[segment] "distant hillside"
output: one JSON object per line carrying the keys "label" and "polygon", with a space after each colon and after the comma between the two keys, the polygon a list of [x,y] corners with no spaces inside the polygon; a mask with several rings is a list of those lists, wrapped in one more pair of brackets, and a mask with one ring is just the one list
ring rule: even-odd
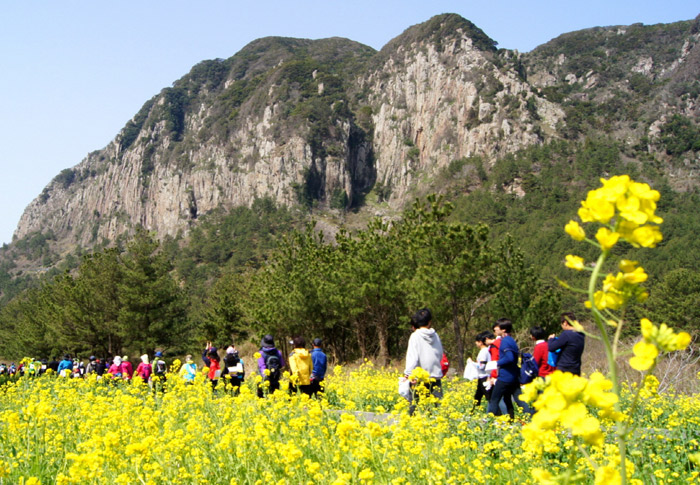
{"label": "distant hillside", "polygon": [[[543,267],[549,267],[561,248],[560,220],[598,177],[624,170],[661,185],[681,221],[696,209],[700,142],[697,98],[700,93],[700,19],[663,25],[600,27],[564,34],[526,54],[496,48],[496,42],[474,24],[456,15],[445,14],[409,28],[379,51],[347,39],[308,40],[271,37],[254,41],[230,58],[204,61],[147,102],[105,148],[90,153],[82,162],[61,172],[24,211],[12,243],[0,250],[0,289],[5,300],[36,281],[36,275],[51,275],[75,266],[81,254],[92,249],[122,244],[141,226],[183,249],[209,214],[211,221],[238,208],[250,208],[257,199],[299,212],[297,222],[311,214],[331,233],[341,226],[360,227],[374,214],[394,219],[414,197],[438,191],[457,203],[456,218],[490,223],[498,234],[513,232]],[[184,265],[191,268],[203,263],[201,259]]]}

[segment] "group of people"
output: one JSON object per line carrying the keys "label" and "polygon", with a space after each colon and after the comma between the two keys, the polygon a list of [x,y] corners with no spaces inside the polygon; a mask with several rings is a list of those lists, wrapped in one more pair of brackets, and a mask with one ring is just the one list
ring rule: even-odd
{"label": "group of people", "polygon": [[481,404],[482,398],[486,397],[488,403],[487,412],[499,416],[503,413],[502,403],[511,419],[514,419],[514,404],[518,405],[523,411],[529,414],[534,413],[529,405],[520,399],[521,386],[536,378],[543,378],[557,370],[577,375],[581,374],[581,360],[585,345],[585,335],[575,329],[576,317],[572,312],[566,312],[561,315],[562,331],[558,337],[552,334],[547,337],[545,331],[539,327],[530,328],[530,336],[534,344],[532,357],[537,371],[533,374],[522,373],[519,364],[521,356],[517,343],[511,335],[513,327],[509,319],[499,319],[494,325],[491,331],[485,331],[478,334],[475,340],[479,351],[476,362],[468,362],[468,366],[474,366],[477,387],[474,397],[474,409]]}
{"label": "group of people", "polygon": [[[317,396],[323,389],[323,383],[327,369],[327,357],[322,348],[322,340],[316,337],[312,342],[312,352],[307,351],[305,337],[297,336],[290,343],[292,347],[288,360],[290,375],[290,384],[289,389],[290,393],[300,392],[312,396]],[[273,336],[268,334],[263,337],[260,350],[256,355],[257,359],[258,370],[263,379],[257,388],[257,395],[262,398],[267,394],[271,394],[280,389],[280,379],[282,370],[285,366],[285,361],[281,351],[275,347]]]}
{"label": "group of people", "polygon": [[[543,378],[557,370],[577,375],[581,374],[581,359],[585,344],[585,334],[576,330],[576,317],[571,311],[561,314],[562,331],[558,337],[554,334],[547,336],[541,327],[532,327],[529,332],[535,347],[532,354],[534,372],[521,373],[521,354],[516,340],[512,337],[513,325],[509,319],[500,319],[493,325],[492,330],[479,333],[474,340],[479,350],[476,363],[469,360],[465,375],[472,375],[477,381],[473,410],[480,405],[484,396],[488,402],[487,412],[499,417],[505,411],[514,420],[514,404],[518,405],[525,413],[534,414],[529,405],[520,399],[521,385],[539,377]],[[417,402],[421,394],[430,394],[439,400],[442,396],[442,379],[445,373],[443,346],[437,333],[432,327],[432,316],[429,309],[425,308],[416,312],[411,319],[412,334],[409,339],[404,374],[400,385],[407,380],[414,391],[409,394],[410,404],[408,413],[413,414]],[[417,368],[423,369],[424,374],[422,382],[414,373]],[[424,392],[414,392],[421,387]]]}
{"label": "group of people", "polygon": [[[479,333],[474,340],[479,350],[476,362],[468,361],[465,377],[478,380],[473,409],[480,405],[484,396],[488,402],[487,412],[497,416],[507,412],[513,420],[515,403],[525,412],[532,415],[532,409],[520,399],[521,385],[536,377],[544,378],[556,370],[581,375],[581,358],[585,344],[585,335],[575,329],[577,323],[574,313],[566,312],[561,315],[562,332],[559,336],[549,335],[540,327],[532,327],[529,332],[534,344],[533,355],[535,373],[524,379],[519,363],[522,358],[517,342],[511,335],[514,327],[509,319],[498,319],[491,330]],[[440,338],[432,326],[432,313],[425,307],[411,317],[412,334],[409,339],[403,380],[408,382],[411,390],[409,411],[412,415],[421,394],[430,394],[439,400],[442,396],[442,379],[446,372],[448,365]],[[127,357],[116,356],[108,363],[92,355],[87,365],[67,355],[59,362],[31,361],[25,368],[24,364],[0,367],[0,373],[39,375],[51,369],[61,377],[82,377],[94,373],[98,376],[108,375],[127,381],[138,379],[152,386],[155,381],[163,391],[168,369],[161,351],[156,351],[152,363],[145,353],[135,370]],[[298,335],[290,342],[292,349],[288,357],[290,380],[289,391],[315,396],[323,390],[323,383],[327,369],[327,358],[322,349],[322,340],[316,337],[309,352],[304,338]],[[222,359],[217,348],[208,341],[202,354],[207,376],[215,392],[220,379],[224,379],[224,389],[230,388],[236,395],[245,379],[244,362],[233,344],[228,346]],[[279,390],[282,372],[287,366],[282,352],[277,349],[272,335],[264,335],[260,349],[255,355],[260,381],[257,387],[258,396],[263,397]],[[197,373],[197,366],[188,354],[178,373],[186,383],[193,383]],[[422,380],[413,374],[418,368],[422,369]],[[414,392],[422,386],[424,392]]]}
{"label": "group of people", "polygon": [[[150,386],[165,390],[168,368],[161,351],[156,351],[152,362],[147,354],[140,356],[141,361],[135,369],[127,356],[117,356],[109,360],[91,356],[87,365],[81,360],[66,354],[61,361],[54,359],[50,362],[37,359],[18,365],[2,366],[0,374],[40,376],[50,369],[60,377],[76,377],[81,378],[94,373],[99,379],[105,376],[128,382],[138,378]],[[290,392],[300,392],[313,397],[323,390],[322,384],[327,370],[327,358],[322,349],[322,339],[314,338],[311,353],[306,348],[306,340],[298,335],[291,342],[293,349],[288,358],[288,366],[290,373]],[[219,355],[219,350],[208,341],[202,353],[202,361],[208,378],[215,392],[221,379],[224,383],[224,389],[230,389],[234,394],[238,394],[245,379],[245,365],[233,343],[226,348],[223,358]],[[262,378],[257,390],[259,397],[271,394],[280,389],[280,379],[286,366],[282,352],[275,347],[274,338],[267,334],[262,340],[260,351],[256,355],[258,371]],[[193,383],[198,371],[192,355],[187,355],[179,369],[179,375],[188,385]]]}

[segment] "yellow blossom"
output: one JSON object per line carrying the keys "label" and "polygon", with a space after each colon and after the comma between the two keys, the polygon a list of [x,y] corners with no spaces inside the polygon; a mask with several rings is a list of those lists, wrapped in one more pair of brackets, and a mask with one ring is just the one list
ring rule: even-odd
{"label": "yellow blossom", "polygon": [[633,348],[634,355],[629,362],[631,367],[640,371],[645,371],[651,368],[654,364],[659,353],[658,349],[655,345],[644,340],[636,343]]}
{"label": "yellow blossom", "polygon": [[566,224],[565,228],[565,232],[571,236],[575,240],[579,241],[584,240],[586,236],[583,228],[575,221],[571,220]]}
{"label": "yellow blossom", "polygon": [[620,235],[619,233],[610,231],[607,227],[600,227],[595,236],[604,251],[606,251],[610,249],[616,244],[619,239]]}
{"label": "yellow blossom", "polygon": [[566,267],[580,271],[584,269],[584,259],[578,256],[572,255],[567,255],[566,258],[566,264],[565,262]]}

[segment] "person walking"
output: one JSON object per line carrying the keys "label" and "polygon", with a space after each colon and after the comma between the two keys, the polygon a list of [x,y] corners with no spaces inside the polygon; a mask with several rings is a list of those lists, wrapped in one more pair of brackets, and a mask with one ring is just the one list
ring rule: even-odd
{"label": "person walking", "polygon": [[500,333],[499,356],[497,363],[498,376],[492,391],[487,410],[488,413],[498,416],[502,414],[499,405],[501,399],[503,399],[511,421],[514,420],[514,407],[513,403],[520,388],[519,380],[520,372],[518,365],[519,351],[517,343],[510,335],[512,331],[512,323],[506,319],[499,319],[495,328]]}
{"label": "person walking", "polygon": [[152,364],[152,372],[151,381],[154,389],[157,391],[165,392],[165,388],[167,380],[167,365],[163,357],[162,351],[156,351],[154,357]]}
{"label": "person walking", "polygon": [[224,381],[224,389],[226,390],[230,387],[233,395],[238,395],[240,392],[240,387],[244,380],[244,364],[237,350],[232,343],[226,350],[224,358],[224,363],[221,374]]}
{"label": "person walking", "polygon": [[179,375],[185,380],[185,384],[192,385],[195,379],[197,371],[197,367],[193,359],[192,355],[188,354],[185,358],[185,362],[182,366]]}
{"label": "person walking", "polygon": [[495,341],[495,335],[489,331],[485,331],[478,334],[475,339],[475,343],[479,350],[476,362],[472,363],[476,366],[476,376],[477,384],[474,397],[474,403],[471,411],[472,415],[476,408],[481,406],[482,397],[486,397],[487,403],[491,396],[492,386],[489,380],[490,371],[486,369],[487,365],[491,358],[488,341]]}
{"label": "person walking", "polygon": [[[71,375],[74,365],[73,361],[69,354],[65,354],[63,360],[60,361],[57,371],[58,375],[62,377],[68,377]],[[40,368],[40,363],[39,366]]]}
{"label": "person walking", "polygon": [[325,377],[327,370],[327,357],[322,348],[322,338],[314,338],[313,343],[313,348],[311,354],[313,368],[310,379],[311,383],[311,393],[313,396],[317,396],[319,392],[323,392],[323,385],[322,383]]}
{"label": "person walking", "polygon": [[289,357],[289,365],[291,373],[290,379],[291,383],[289,389],[290,393],[295,393],[299,391],[310,396],[311,394],[311,376],[313,365],[311,356],[306,348],[305,338],[298,336],[291,341],[293,349]]}
{"label": "person walking", "polygon": [[137,367],[136,371],[136,375],[141,378],[144,384],[151,384],[152,366],[149,361],[149,358],[147,354],[145,354],[140,357],[141,361]]}
{"label": "person walking", "polygon": [[221,375],[221,367],[220,362],[221,360],[218,354],[218,349],[209,342],[202,355],[202,360],[209,369],[208,375],[207,376],[211,383],[213,391],[215,392],[218,381]]}
{"label": "person walking", "polygon": [[575,330],[574,323],[578,324],[574,312],[564,312],[561,316],[561,323],[562,331],[558,338],[554,334],[550,335],[547,343],[549,352],[554,352],[559,351],[559,355],[555,369],[564,372],[569,372],[575,375],[581,375],[582,356],[585,346],[585,334]]}
{"label": "person walking", "polygon": [[533,357],[538,366],[538,377],[544,378],[555,371],[556,369],[548,364],[548,356],[549,352],[548,347],[548,343],[545,339],[547,336],[546,332],[539,325],[534,327],[530,328],[530,335],[535,344],[533,351]]}
{"label": "person walking", "polygon": [[[409,339],[407,350],[404,377],[411,380],[413,400],[409,408],[409,414],[413,415],[421,393],[426,391],[430,395],[438,399],[442,399],[442,388],[441,384],[442,376],[441,358],[444,352],[440,339],[436,331],[432,328],[432,315],[429,309],[423,308],[415,313],[411,319],[412,334]],[[417,368],[423,369],[428,375],[428,382],[420,382],[412,375]]]}
{"label": "person walking", "polygon": [[258,397],[264,397],[265,394],[272,394],[279,389],[280,385],[281,370],[284,368],[285,364],[282,354],[279,350],[275,348],[274,339],[270,334],[264,336],[261,343],[261,347],[257,361],[259,373],[262,377],[262,382],[258,385],[257,392]]}

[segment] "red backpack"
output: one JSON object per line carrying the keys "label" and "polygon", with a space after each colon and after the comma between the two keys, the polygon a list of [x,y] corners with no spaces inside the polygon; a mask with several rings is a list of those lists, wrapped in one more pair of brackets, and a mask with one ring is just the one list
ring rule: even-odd
{"label": "red backpack", "polygon": [[440,361],[443,378],[447,373],[449,369],[449,362],[447,357],[445,353],[443,353],[441,361]]}

